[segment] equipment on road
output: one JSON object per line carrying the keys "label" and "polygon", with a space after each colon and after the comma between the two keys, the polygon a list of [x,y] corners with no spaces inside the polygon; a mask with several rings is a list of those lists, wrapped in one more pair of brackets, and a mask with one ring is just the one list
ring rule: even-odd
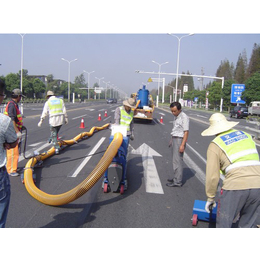
{"label": "equipment on road", "polygon": [[145,84],[142,89],[138,89],[140,90],[136,93],[134,93],[130,96],[136,100],[137,104],[136,112],[134,116],[134,119],[141,119],[148,120],[148,122],[151,122],[153,119],[154,103],[152,97],[149,93],[149,90],[146,89]]}
{"label": "equipment on road", "polygon": [[196,200],[195,200],[193,208],[193,213],[191,221],[193,226],[197,226],[198,222],[198,220],[215,223],[216,222],[217,208],[217,202],[216,204],[216,208],[215,206],[212,210],[212,207],[209,214],[205,209],[206,201]]}
{"label": "equipment on road", "polygon": [[[38,161],[42,161],[55,154],[55,148],[53,147],[48,151],[37,156],[31,158],[27,163],[24,170],[24,176],[25,186],[29,194],[37,200],[47,205],[58,206],[70,203],[80,197],[93,187],[103,175],[106,170],[111,163],[123,141],[123,135],[120,133],[115,133],[113,140],[110,144],[105,153],[99,162],[93,170],[84,181],[82,181],[79,185],[67,192],[61,194],[53,195],[48,194],[42,191],[36,187],[33,178],[33,167]],[[101,127],[92,127],[90,132],[84,132],[80,134],[73,139],[69,140],[62,140],[58,142],[60,146],[65,145],[72,145],[76,143],[81,139],[87,136],[93,135],[94,131],[98,130],[102,130],[108,128],[109,124],[107,124]]]}
{"label": "equipment on road", "polygon": [[102,181],[102,186],[104,193],[107,193],[110,189],[113,193],[119,191],[122,195],[127,188],[126,172],[127,156],[127,154],[129,141],[129,137],[127,137],[127,127],[118,125],[113,125],[111,129],[112,129],[112,133],[110,137],[109,142],[110,143],[113,141],[114,137],[114,133],[116,133],[120,132],[123,136],[123,141],[111,163],[105,173],[103,183]]}

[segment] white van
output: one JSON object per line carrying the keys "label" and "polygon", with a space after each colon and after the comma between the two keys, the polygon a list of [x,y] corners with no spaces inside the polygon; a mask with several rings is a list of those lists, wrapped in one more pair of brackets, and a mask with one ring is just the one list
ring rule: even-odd
{"label": "white van", "polygon": [[260,117],[260,101],[255,101],[251,102],[248,108],[248,114],[251,115],[259,115]]}

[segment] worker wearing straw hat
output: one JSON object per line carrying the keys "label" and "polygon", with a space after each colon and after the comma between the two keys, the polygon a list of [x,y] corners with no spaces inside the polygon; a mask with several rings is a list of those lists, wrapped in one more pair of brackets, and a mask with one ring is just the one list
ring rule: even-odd
{"label": "worker wearing straw hat", "polygon": [[214,140],[210,142],[207,152],[206,179],[205,190],[206,188],[207,202],[205,208],[206,212],[210,212],[210,206],[216,207],[216,195],[221,171],[225,176],[222,188],[219,194],[217,220],[216,227],[224,228],[225,227],[231,227],[234,219],[240,214],[238,225],[240,227],[254,227],[256,223],[257,215],[260,210],[260,167],[259,156],[254,142],[249,134],[243,131],[233,129],[239,122],[228,121],[224,115],[220,113],[215,113],[209,118],[210,126],[200,134],[203,136],[215,136]]}

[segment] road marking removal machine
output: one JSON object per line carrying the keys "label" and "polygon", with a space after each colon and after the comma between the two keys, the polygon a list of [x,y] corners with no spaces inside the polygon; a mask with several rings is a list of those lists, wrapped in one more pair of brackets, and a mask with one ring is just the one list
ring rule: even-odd
{"label": "road marking removal machine", "polygon": [[123,140],[121,145],[118,150],[116,155],[113,159],[111,163],[105,173],[103,183],[102,181],[102,186],[104,193],[106,193],[110,191],[115,192],[120,192],[120,194],[123,194],[125,190],[127,190],[126,168],[127,160],[127,154],[129,141],[129,137],[127,135],[127,128],[124,126],[116,125],[112,125],[111,130],[112,128],[112,132],[109,141],[110,144],[113,141],[115,133],[121,133],[123,137]]}

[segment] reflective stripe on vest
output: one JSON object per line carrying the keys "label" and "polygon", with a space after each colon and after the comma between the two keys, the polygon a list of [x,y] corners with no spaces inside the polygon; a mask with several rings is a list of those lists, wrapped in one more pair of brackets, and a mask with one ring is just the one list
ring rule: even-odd
{"label": "reflective stripe on vest", "polygon": [[16,109],[16,115],[17,121],[15,121],[15,123],[18,129],[21,130],[21,129],[23,125],[23,120],[22,115],[17,105],[14,101],[11,100],[11,102],[10,100],[6,106],[4,113],[5,115],[9,116],[8,113],[8,108],[10,103],[12,102],[14,105]]}
{"label": "reflective stripe on vest", "polygon": [[225,170],[225,174],[232,169],[240,167],[256,165],[260,165],[259,156],[255,144],[250,135],[242,131],[236,130],[231,130],[217,136],[212,142],[216,144],[221,148],[228,158],[231,163]]}
{"label": "reflective stripe on vest", "polygon": [[120,120],[120,125],[127,126],[127,131],[130,131],[130,125],[134,115],[132,109],[129,115],[125,110],[123,106],[121,107],[120,108],[121,115]]}
{"label": "reflective stripe on vest", "polygon": [[48,103],[49,108],[49,112],[50,116],[54,115],[58,115],[63,114],[63,100],[58,98],[52,98],[47,101]]}

